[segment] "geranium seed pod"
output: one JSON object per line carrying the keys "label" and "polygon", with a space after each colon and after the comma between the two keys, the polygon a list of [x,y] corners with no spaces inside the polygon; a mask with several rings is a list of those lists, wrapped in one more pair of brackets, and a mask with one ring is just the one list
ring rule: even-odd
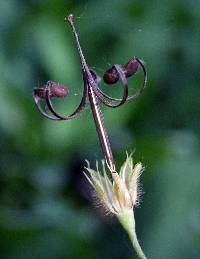
{"label": "geranium seed pod", "polygon": [[38,88],[34,88],[34,95],[35,95],[40,98],[43,99],[47,98],[46,97],[46,89],[44,87],[40,87]]}
{"label": "geranium seed pod", "polygon": [[48,82],[47,83],[47,87],[49,87],[50,95],[51,97],[55,97],[60,98],[64,97],[68,95],[68,90],[64,85],[54,82],[50,81]]}
{"label": "geranium seed pod", "polygon": [[138,63],[137,59],[133,58],[134,59],[129,60],[127,64],[124,66],[124,70],[126,77],[129,77],[135,74],[138,70],[140,66],[139,61]]}
{"label": "geranium seed pod", "polygon": [[97,74],[96,71],[95,71],[92,69],[90,69],[90,72],[95,82],[98,83],[102,80],[101,79]]}
{"label": "geranium seed pod", "polygon": [[119,80],[119,76],[117,71],[115,67],[113,65],[113,67],[107,70],[104,74],[103,79],[105,83],[110,84],[114,84]]}

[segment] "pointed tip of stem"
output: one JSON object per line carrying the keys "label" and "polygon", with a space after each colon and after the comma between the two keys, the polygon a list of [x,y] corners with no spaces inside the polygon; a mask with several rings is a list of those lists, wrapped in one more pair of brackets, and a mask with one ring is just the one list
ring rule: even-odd
{"label": "pointed tip of stem", "polygon": [[64,18],[65,23],[66,22],[72,23],[73,18],[73,14],[71,14],[67,16]]}

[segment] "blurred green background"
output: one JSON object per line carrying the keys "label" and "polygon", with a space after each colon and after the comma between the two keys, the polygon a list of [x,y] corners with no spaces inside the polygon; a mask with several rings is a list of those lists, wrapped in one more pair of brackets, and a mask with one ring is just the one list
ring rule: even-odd
{"label": "blurred green background", "polygon": [[[148,87],[138,99],[117,109],[102,107],[115,158],[119,167],[125,159],[125,151],[135,149],[134,161],[142,161],[146,168],[141,178],[144,193],[140,207],[135,210],[137,231],[140,242],[149,259],[200,259],[200,131],[199,123],[200,105],[199,71],[200,63],[200,2],[192,0],[142,1],[137,0],[89,1],[39,0],[7,0],[0,3],[0,144],[1,148],[0,165],[0,257],[4,259],[46,258],[93,259],[119,259],[136,258],[128,239],[114,217],[107,217],[101,207],[97,206],[89,185],[83,175],[84,160],[88,159],[94,163],[96,159],[102,160],[102,156],[89,106],[81,116],[75,120],[64,122],[55,122],[47,120],[38,113],[32,99],[32,89],[50,80],[66,84],[69,88],[70,96],[58,103],[58,109],[66,113],[73,111],[81,97],[82,85],[79,61],[70,29],[62,21],[66,15],[73,13],[80,39],[88,64],[101,75],[113,63],[124,64],[133,56],[140,57],[145,61],[149,76]],[[102,85],[103,89],[114,92],[118,89]]]}

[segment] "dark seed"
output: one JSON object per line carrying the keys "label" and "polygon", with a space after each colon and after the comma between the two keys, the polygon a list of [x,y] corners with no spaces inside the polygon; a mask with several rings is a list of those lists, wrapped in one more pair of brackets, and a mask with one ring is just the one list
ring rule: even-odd
{"label": "dark seed", "polygon": [[124,70],[126,77],[129,77],[135,74],[138,70],[140,66],[139,61],[138,63],[137,59],[134,58],[128,61],[128,62],[124,67],[125,70]]}
{"label": "dark seed", "polygon": [[64,97],[68,95],[68,90],[64,85],[50,81],[48,82],[47,83],[48,88],[49,86],[50,95],[51,97],[55,97],[60,98]]}
{"label": "dark seed", "polygon": [[105,83],[110,84],[114,84],[119,80],[119,76],[117,71],[115,67],[113,65],[113,67],[107,70],[104,74],[103,79]]}

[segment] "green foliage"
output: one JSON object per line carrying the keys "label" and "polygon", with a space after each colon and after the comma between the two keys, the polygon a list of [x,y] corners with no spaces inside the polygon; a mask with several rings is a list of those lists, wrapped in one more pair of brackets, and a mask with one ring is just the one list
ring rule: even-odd
{"label": "green foliage", "polygon": [[[32,100],[32,88],[51,80],[66,84],[69,88],[71,94],[57,106],[62,112],[71,112],[81,99],[82,83],[79,62],[70,30],[63,22],[65,16],[73,12],[82,45],[87,61],[102,76],[104,71],[109,67],[108,63],[124,64],[133,56],[143,58],[147,67],[149,78],[148,87],[138,100],[129,103],[118,109],[103,108],[107,128],[111,139],[114,155],[119,166],[124,160],[125,150],[135,150],[134,162],[142,161],[146,168],[142,178],[144,193],[142,208],[135,211],[137,231],[141,244],[149,258],[168,258],[179,259],[198,258],[200,253],[200,200],[199,196],[200,176],[200,162],[199,155],[200,147],[199,106],[200,100],[199,75],[200,9],[199,1],[180,0],[156,1],[117,1],[68,1],[56,0],[35,1],[9,0],[1,1],[0,8],[1,19],[0,32],[0,144],[1,148],[0,165],[0,258],[65,258],[80,259],[134,258],[127,238],[115,220],[104,217],[101,208],[94,210],[88,185],[82,173],[85,158],[94,161],[102,157],[90,111],[88,108],[77,120],[65,122],[48,121],[37,112]],[[115,92],[117,88],[111,87],[108,91]]]}

